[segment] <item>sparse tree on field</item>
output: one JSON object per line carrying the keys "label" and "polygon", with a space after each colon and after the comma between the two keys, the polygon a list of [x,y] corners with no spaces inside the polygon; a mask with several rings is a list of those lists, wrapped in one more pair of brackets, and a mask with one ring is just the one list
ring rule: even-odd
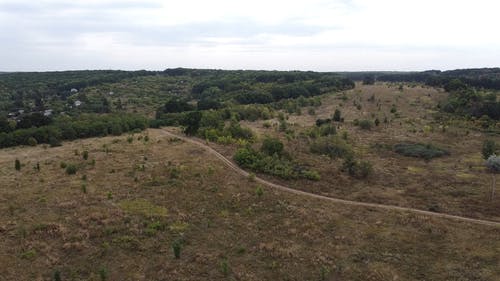
{"label": "sparse tree on field", "polygon": [[495,155],[492,155],[487,159],[486,164],[486,165],[490,172],[492,173],[493,177],[492,187],[491,194],[491,198],[489,199],[493,200],[494,194],[496,187],[496,174],[500,172],[500,157]]}
{"label": "sparse tree on field", "polygon": [[333,115],[333,119],[332,117],[333,121],[335,121],[340,122],[341,120],[341,113],[339,109],[335,109],[335,111]]}
{"label": "sparse tree on field", "polygon": [[19,159],[15,159],[15,170],[20,171],[21,169],[21,164]]}

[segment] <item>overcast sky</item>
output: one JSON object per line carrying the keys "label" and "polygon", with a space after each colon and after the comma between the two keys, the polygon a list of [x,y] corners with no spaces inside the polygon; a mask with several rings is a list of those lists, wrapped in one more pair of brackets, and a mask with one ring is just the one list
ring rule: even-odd
{"label": "overcast sky", "polygon": [[174,0],[0,0],[0,71],[64,70],[77,69],[141,69],[160,70],[173,67],[336,71],[347,70],[407,70],[446,69],[500,66],[500,23],[498,17],[500,1],[494,0],[455,1],[451,0],[277,0]]}

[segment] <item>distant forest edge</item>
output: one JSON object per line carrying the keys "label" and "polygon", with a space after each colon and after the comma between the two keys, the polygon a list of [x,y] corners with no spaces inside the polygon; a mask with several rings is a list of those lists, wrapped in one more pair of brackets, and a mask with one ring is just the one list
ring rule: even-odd
{"label": "distant forest edge", "polygon": [[257,71],[173,68],[162,71],[116,71],[112,70],[5,73],[0,74],[0,147],[46,143],[57,145],[63,140],[98,136],[113,135],[167,125],[183,126],[186,133],[208,138],[223,138],[237,137],[243,139],[251,139],[250,135],[236,123],[240,120],[270,119],[278,116],[279,109],[289,113],[300,112],[301,107],[321,103],[320,95],[340,92],[354,88],[356,79],[368,84],[378,81],[421,83],[435,87],[442,87],[450,93],[447,103],[438,105],[442,111],[472,117],[500,120],[500,103],[494,90],[500,89],[500,68],[470,69],[448,71],[400,72],[351,72]]}
{"label": "distant forest edge", "polygon": [[355,72],[340,72],[339,74],[350,79],[358,81],[362,81],[366,79],[374,79],[375,81],[392,82],[412,82],[423,83],[430,86],[444,87],[447,84],[454,79],[458,79],[469,86],[479,88],[500,90],[500,68],[478,68],[474,69],[461,69],[445,71],[431,70],[420,72],[391,72],[377,71]]}

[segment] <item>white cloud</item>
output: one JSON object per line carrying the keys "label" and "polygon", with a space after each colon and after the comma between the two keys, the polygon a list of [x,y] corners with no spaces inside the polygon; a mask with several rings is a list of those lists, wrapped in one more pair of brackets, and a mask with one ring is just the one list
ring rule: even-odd
{"label": "white cloud", "polygon": [[55,1],[0,0],[0,52],[1,70],[27,70],[95,68],[156,69],[180,66],[197,67],[331,70],[379,69],[383,70],[474,67],[500,65],[500,39],[497,35],[496,12],[500,10],[500,2],[489,0],[464,1],[438,0],[403,1],[387,0],[372,1],[366,0],[261,0],[247,1],[221,0],[203,1],[195,0],[171,1],[152,0],[146,1],[91,0]]}

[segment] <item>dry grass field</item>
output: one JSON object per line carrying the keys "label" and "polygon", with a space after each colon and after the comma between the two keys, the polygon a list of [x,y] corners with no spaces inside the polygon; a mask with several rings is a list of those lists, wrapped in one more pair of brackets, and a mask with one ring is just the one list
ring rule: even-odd
{"label": "dry grass field", "polygon": [[[500,280],[500,228],[426,217],[402,212],[379,210],[335,204],[269,189],[233,172],[200,147],[163,136],[159,130],[148,130],[133,136],[110,137],[67,142],[61,147],[22,147],[0,150],[0,280],[52,280],[59,273],[62,280],[381,280]],[[346,123],[346,128],[359,147],[365,147],[364,154],[375,162],[376,176],[367,182],[359,182],[347,178],[338,172],[336,162],[307,156],[304,150],[296,154],[321,169],[322,181],[315,183],[288,182],[299,188],[321,193],[404,205],[423,206],[436,200],[444,210],[456,213],[467,213],[465,202],[472,202],[478,217],[492,217],[493,207],[485,203],[483,191],[488,183],[481,170],[467,170],[466,161],[477,161],[477,149],[470,149],[481,141],[482,136],[448,142],[445,134],[432,139],[452,150],[450,158],[428,162],[403,158],[390,152],[378,152],[370,149],[368,140],[389,141],[412,138],[419,133],[406,133],[406,124],[387,128],[398,133],[393,139],[386,137],[382,128],[367,132],[359,132]],[[173,244],[181,245],[180,259],[174,259]],[[64,167],[74,165],[77,169],[76,174],[69,175]],[[19,172],[14,169],[14,162],[17,157],[23,166]],[[358,112],[346,110],[347,122]],[[297,124],[307,124],[307,120],[292,116]],[[451,195],[470,186],[465,195]],[[88,160],[83,159],[84,151],[88,151]],[[294,140],[286,146],[301,144]],[[485,210],[478,209],[483,202]]]}

